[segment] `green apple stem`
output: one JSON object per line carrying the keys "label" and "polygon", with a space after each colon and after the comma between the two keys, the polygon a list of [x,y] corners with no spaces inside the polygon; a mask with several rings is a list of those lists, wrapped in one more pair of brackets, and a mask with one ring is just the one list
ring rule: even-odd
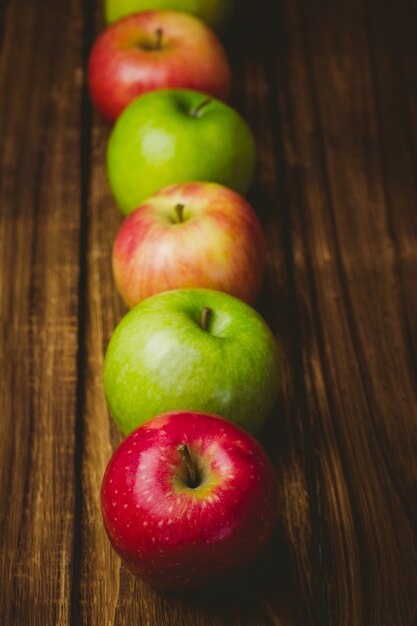
{"label": "green apple stem", "polygon": [[207,331],[208,327],[209,320],[212,313],[212,309],[208,307],[204,307],[201,314],[200,325],[203,330]]}
{"label": "green apple stem", "polygon": [[180,444],[178,447],[178,451],[185,462],[187,470],[187,483],[190,488],[194,488],[198,486],[199,482],[198,472],[196,466],[191,457],[188,447],[184,444]]}
{"label": "green apple stem", "polygon": [[200,115],[203,109],[212,102],[212,98],[208,98],[204,100],[193,109],[192,109],[190,113],[191,117],[195,117],[196,118],[200,117]]}
{"label": "green apple stem", "polygon": [[175,211],[177,219],[177,223],[181,223],[184,222],[184,216],[183,214],[185,206],[185,205],[180,203],[175,206]]}

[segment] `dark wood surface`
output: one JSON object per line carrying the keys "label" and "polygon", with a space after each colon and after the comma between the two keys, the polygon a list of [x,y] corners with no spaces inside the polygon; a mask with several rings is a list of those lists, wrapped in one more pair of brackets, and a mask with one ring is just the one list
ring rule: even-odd
{"label": "dark wood surface", "polygon": [[417,517],[417,8],[413,0],[390,1],[266,0],[240,2],[225,42],[234,67],[234,104],[253,126],[259,149],[257,177],[250,196],[268,235],[268,272],[258,307],[273,329],[285,362],[280,402],[261,438],[277,469],[282,509],[279,526],[268,550],[247,574],[219,594],[188,597],[156,592],[133,578],[112,552],[102,526],[99,504],[100,480],[112,450],[121,437],[107,413],[100,374],[109,335],[125,311],[112,282],[110,260],[112,242],[121,220],[108,189],[104,158],[108,129],[91,110],[85,87],[85,63],[93,38],[104,26],[98,1],[4,0],[0,7],[0,319],[0,623],[6,626],[316,626],[412,626],[417,623],[417,564],[415,537]]}

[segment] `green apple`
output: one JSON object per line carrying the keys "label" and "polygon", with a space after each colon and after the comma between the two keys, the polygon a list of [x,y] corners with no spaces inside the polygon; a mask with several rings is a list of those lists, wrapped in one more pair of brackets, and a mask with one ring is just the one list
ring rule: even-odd
{"label": "green apple", "polygon": [[167,89],[149,92],[134,100],[120,115],[110,136],[107,152],[108,175],[111,189],[119,207],[124,214],[129,214],[155,192],[171,184],[195,181],[201,182],[206,181],[222,184],[244,195],[252,181],[255,159],[255,142],[250,128],[237,112],[225,104],[201,92],[186,90]]}
{"label": "green apple", "polygon": [[106,21],[110,23],[115,21],[130,14],[148,10],[171,9],[186,12],[195,15],[217,30],[223,28],[231,16],[233,5],[233,0],[106,0],[105,5]]}
{"label": "green apple", "polygon": [[170,291],[152,296],[135,307],[124,317],[115,330],[108,346],[104,367],[104,390],[111,413],[125,435],[155,416],[168,411],[185,410],[208,412],[222,416],[252,433],[257,433],[270,413],[277,398],[280,378],[280,363],[273,335],[259,314],[248,305],[225,293],[203,289],[187,289]]}

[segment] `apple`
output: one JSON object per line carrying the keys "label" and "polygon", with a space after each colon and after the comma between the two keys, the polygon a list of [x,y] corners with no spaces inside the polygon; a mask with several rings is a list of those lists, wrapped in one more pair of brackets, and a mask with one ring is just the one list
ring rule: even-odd
{"label": "apple", "polygon": [[131,307],[154,294],[172,289],[199,287],[225,291],[251,304],[255,301],[261,286],[266,254],[266,247],[261,225],[251,206],[239,195],[226,187],[212,183],[183,183],[160,190],[126,218],[115,240],[112,258],[116,285],[127,305]]}
{"label": "apple", "polygon": [[170,9],[190,13],[195,15],[209,24],[213,28],[218,30],[223,28],[231,16],[233,5],[233,0],[106,0],[105,5],[105,9],[106,19],[108,23],[112,22],[133,13],[147,10]]}
{"label": "apple", "polygon": [[160,416],[134,431],[119,447],[110,460],[102,482],[101,501],[104,523],[111,543],[128,568],[137,576],[156,587],[181,591],[213,585],[249,564],[265,547],[273,532],[278,512],[278,495],[274,471],[266,454],[255,439],[221,418],[207,414],[188,412],[171,412]]}
{"label": "apple", "polygon": [[216,182],[227,186],[242,194],[246,192],[252,179],[255,159],[255,144],[251,130],[239,114],[227,105],[201,92],[190,90],[168,90],[151,91],[134,100],[120,115],[110,135],[107,152],[108,175],[111,189],[118,205],[123,213],[129,214],[153,193],[169,185],[182,182],[201,181]]}
{"label": "apple", "polygon": [[230,92],[231,75],[228,61],[223,48],[218,39],[203,22],[188,14],[171,11],[149,11],[128,16],[109,27],[97,39],[90,54],[88,68],[88,81],[91,98],[96,108],[105,119],[112,123],[132,100],[143,93],[160,88],[189,88],[202,91],[225,100]]}
{"label": "apple", "polygon": [[165,292],[144,300],[130,311],[117,326],[108,345],[104,366],[104,390],[111,413],[123,432],[127,434],[156,415],[173,410],[188,410],[208,412],[221,415],[253,433],[258,432],[274,406],[278,393],[280,374],[279,360],[273,335],[259,314],[247,304],[225,293],[206,289],[185,289]]}

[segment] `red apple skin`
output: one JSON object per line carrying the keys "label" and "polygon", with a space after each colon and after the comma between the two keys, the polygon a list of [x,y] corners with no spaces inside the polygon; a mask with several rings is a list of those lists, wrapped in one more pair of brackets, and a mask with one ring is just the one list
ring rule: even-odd
{"label": "red apple skin", "polygon": [[[222,418],[202,413],[172,412],[155,418],[129,435],[112,456],[103,479],[101,494],[103,519],[111,543],[128,568],[136,575],[155,587],[183,591],[212,586],[249,564],[266,545],[274,530],[278,509],[278,500],[275,474],[268,458],[260,445],[255,439]],[[184,481],[185,464],[178,451],[178,445],[185,443],[193,458],[198,458],[204,477],[201,486],[191,489]]]}
{"label": "red apple skin", "polygon": [[[254,211],[242,196],[223,186],[212,183],[190,183],[171,186],[156,193],[135,211],[129,215],[122,225],[114,244],[112,259],[113,272],[117,288],[127,305],[131,307],[154,294],[178,288],[207,288],[226,292],[250,304],[254,303],[261,287],[266,257],[266,245],[261,225]],[[179,204],[183,205],[184,222],[178,224],[175,208]]]}
{"label": "red apple skin", "polygon": [[[146,11],[126,17],[107,28],[97,39],[90,54],[88,66],[88,82],[91,99],[95,107],[106,120],[114,122],[123,109],[134,99],[145,92],[163,88],[188,88],[203,92],[224,100],[228,98],[231,81],[231,71],[225,51],[215,34],[202,22],[196,18],[187,14],[173,11]],[[153,49],[159,37],[157,32],[161,32],[161,48]]]}

